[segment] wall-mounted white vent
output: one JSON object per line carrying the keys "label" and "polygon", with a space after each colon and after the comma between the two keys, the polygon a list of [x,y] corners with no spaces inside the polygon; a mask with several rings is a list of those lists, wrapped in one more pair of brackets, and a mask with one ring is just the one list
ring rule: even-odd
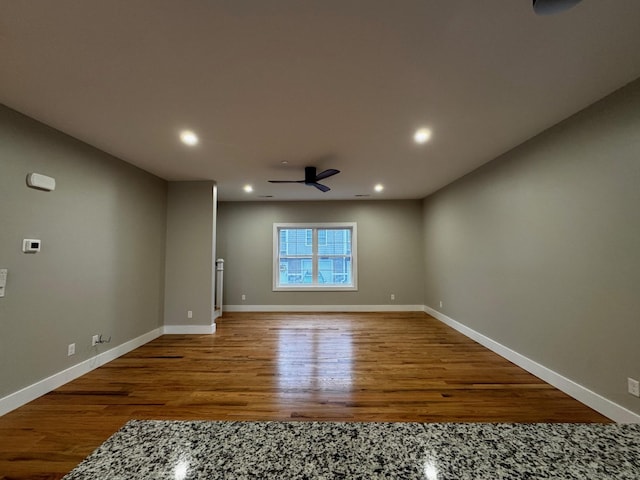
{"label": "wall-mounted white vent", "polygon": [[55,190],[56,182],[54,178],[44,175],[36,173],[31,173],[27,175],[27,185],[32,188],[48,191],[52,191]]}

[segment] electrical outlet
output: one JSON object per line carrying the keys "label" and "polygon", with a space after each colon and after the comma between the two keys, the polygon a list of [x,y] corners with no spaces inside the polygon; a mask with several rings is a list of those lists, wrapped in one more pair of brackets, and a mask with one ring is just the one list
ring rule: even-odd
{"label": "electrical outlet", "polygon": [[93,335],[92,338],[92,346],[96,346],[99,342],[99,335]]}
{"label": "electrical outlet", "polygon": [[189,319],[193,318],[193,312],[190,310],[187,311],[187,316]]}
{"label": "electrical outlet", "polygon": [[390,297],[393,302],[395,299],[395,294],[391,294],[391,295]]}
{"label": "electrical outlet", "polygon": [[632,378],[628,378],[628,393],[637,397],[640,397],[640,382],[637,380]]}
{"label": "electrical outlet", "polygon": [[246,300],[246,295],[244,294],[242,294],[241,298],[243,301]]}
{"label": "electrical outlet", "polygon": [[439,301],[439,308],[442,308],[443,306],[443,302],[441,301]]}
{"label": "electrical outlet", "polygon": [[68,356],[71,356],[75,354],[75,343],[73,343],[68,345]]}

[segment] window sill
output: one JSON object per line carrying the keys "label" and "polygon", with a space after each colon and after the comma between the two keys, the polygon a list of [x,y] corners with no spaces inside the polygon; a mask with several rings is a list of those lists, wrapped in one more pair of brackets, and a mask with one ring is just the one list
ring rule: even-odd
{"label": "window sill", "polygon": [[276,292],[295,291],[320,291],[324,292],[331,291],[358,291],[357,286],[344,286],[344,287],[333,285],[327,286],[302,286],[280,287],[273,287],[272,291]]}

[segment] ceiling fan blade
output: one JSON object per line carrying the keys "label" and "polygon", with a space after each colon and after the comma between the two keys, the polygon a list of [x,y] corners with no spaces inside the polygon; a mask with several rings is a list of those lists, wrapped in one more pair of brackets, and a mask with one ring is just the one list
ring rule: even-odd
{"label": "ceiling fan blade", "polygon": [[550,15],[561,12],[567,10],[571,8],[582,0],[533,0],[533,9],[536,14],[541,15]]}
{"label": "ceiling fan blade", "polygon": [[267,182],[272,183],[305,183],[305,181],[303,180],[294,181],[288,180],[270,180]]}
{"label": "ceiling fan blade", "polygon": [[326,192],[330,190],[330,188],[324,185],[314,182],[310,183],[307,183],[307,185],[310,185],[315,187],[323,192]]}
{"label": "ceiling fan blade", "polygon": [[337,174],[341,172],[340,171],[335,169],[328,169],[316,175],[315,178],[316,181],[324,179]]}

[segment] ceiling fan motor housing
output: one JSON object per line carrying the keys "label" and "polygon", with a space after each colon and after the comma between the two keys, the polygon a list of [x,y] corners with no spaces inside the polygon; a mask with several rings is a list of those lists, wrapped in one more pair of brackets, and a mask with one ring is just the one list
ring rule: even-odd
{"label": "ceiling fan motor housing", "polygon": [[316,167],[305,167],[305,184],[314,183],[316,182]]}

